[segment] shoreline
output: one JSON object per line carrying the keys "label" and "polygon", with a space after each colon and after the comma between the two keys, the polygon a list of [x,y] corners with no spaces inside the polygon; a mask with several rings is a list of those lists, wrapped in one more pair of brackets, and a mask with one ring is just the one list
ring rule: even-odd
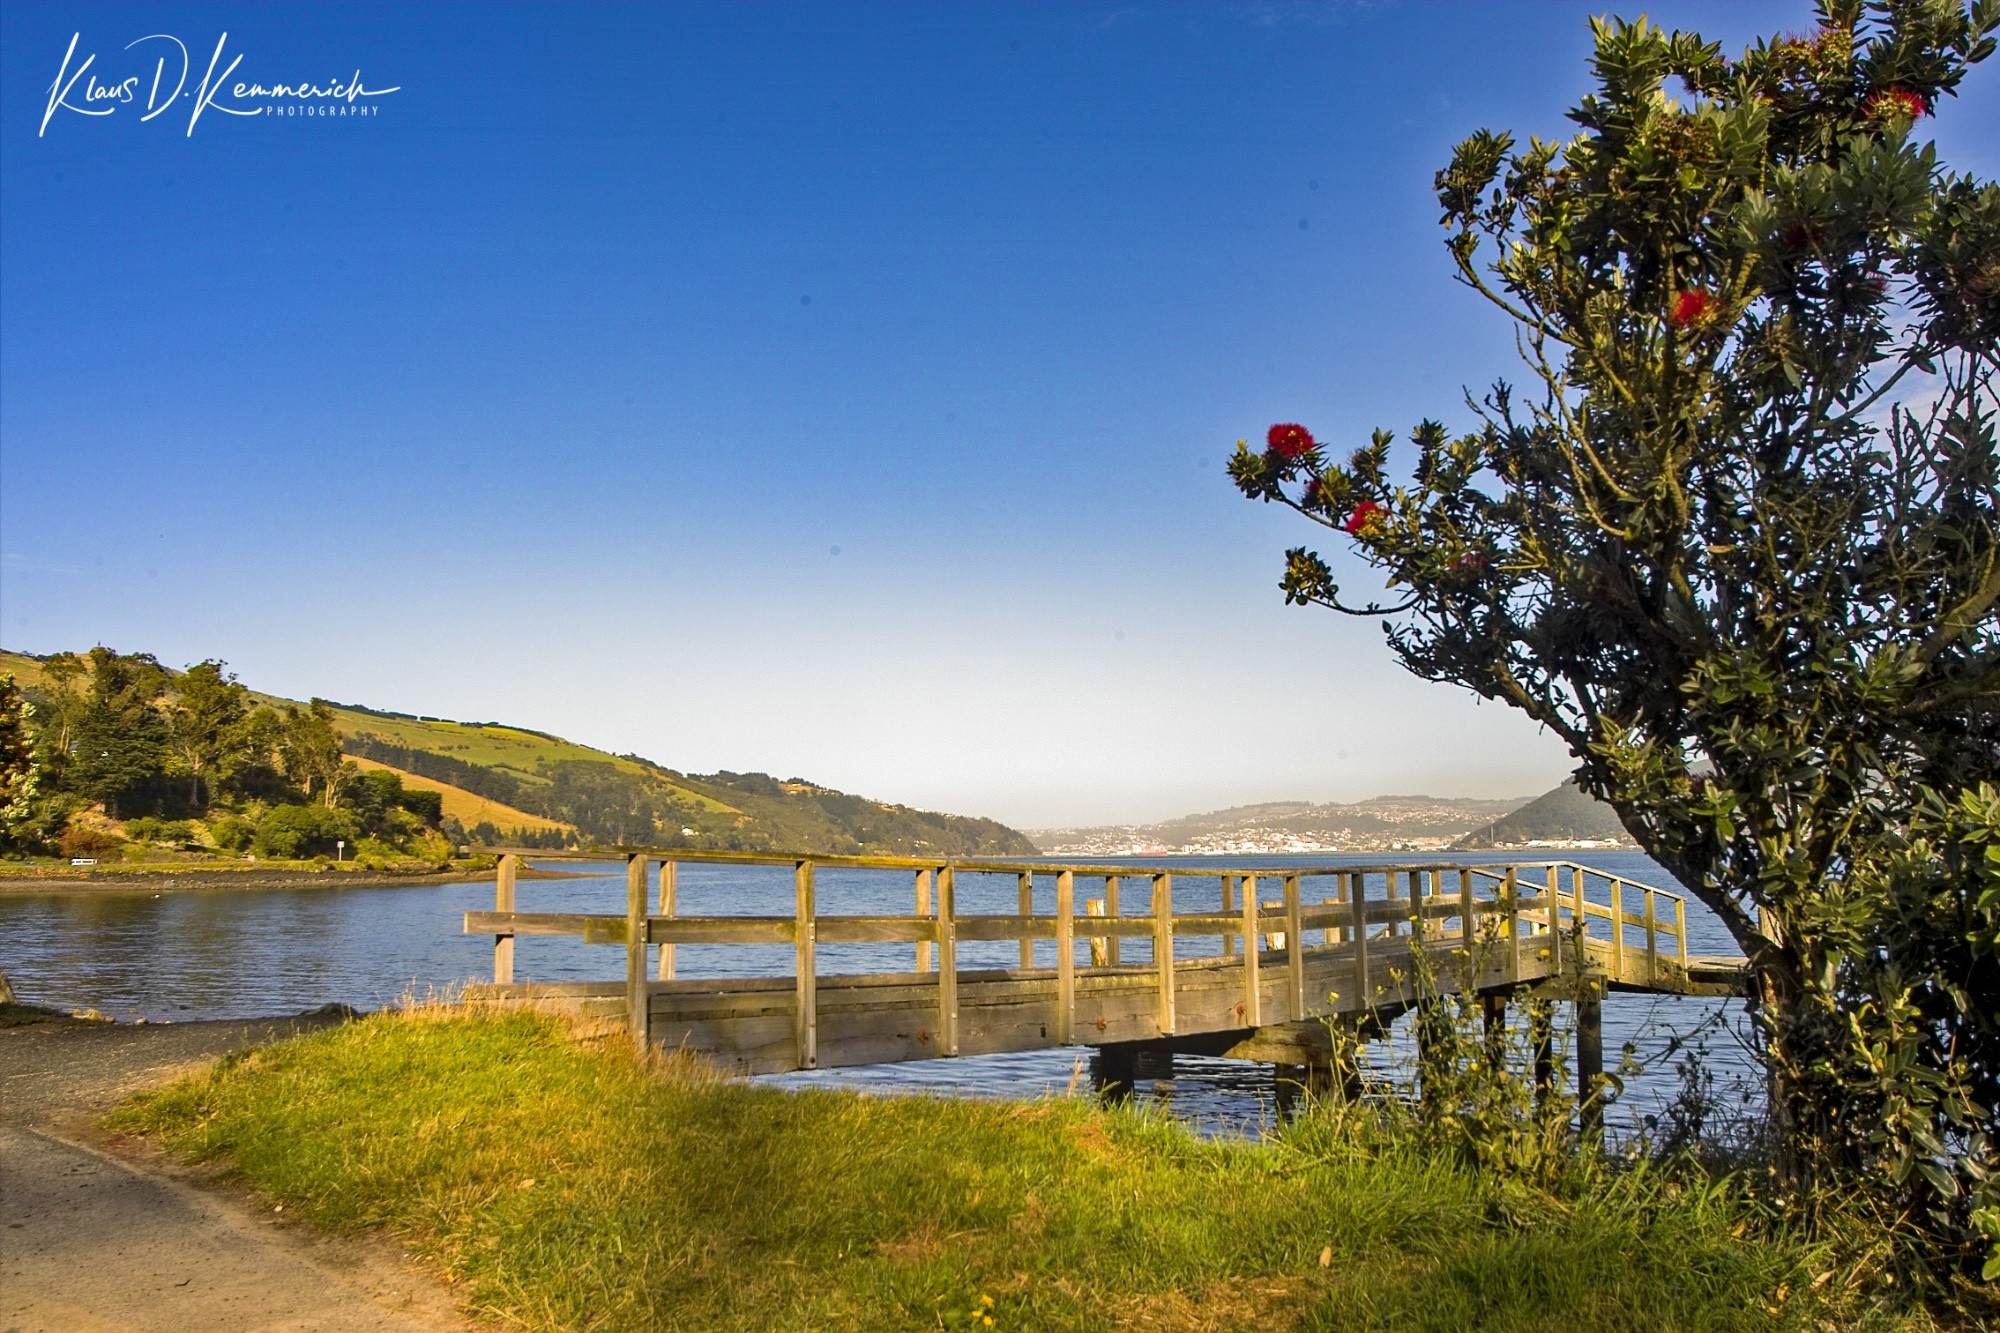
{"label": "shoreline", "polygon": [[[223,869],[209,866],[185,868],[145,867],[80,870],[74,873],[10,874],[0,870],[0,897],[63,893],[94,894],[295,890],[322,888],[380,888],[430,886],[494,881],[496,869],[491,866],[423,873],[325,869],[315,870]],[[523,865],[517,876],[524,881],[589,877],[579,872],[545,870]]]}

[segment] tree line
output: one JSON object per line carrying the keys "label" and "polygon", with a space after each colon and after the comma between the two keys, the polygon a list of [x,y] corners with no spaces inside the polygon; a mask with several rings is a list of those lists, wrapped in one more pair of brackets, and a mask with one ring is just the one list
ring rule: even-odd
{"label": "tree line", "polygon": [[448,855],[458,830],[445,821],[440,793],[406,789],[397,773],[362,770],[347,757],[325,701],[277,709],[258,703],[220,660],[206,660],[175,673],[149,654],[124,654],[99,646],[84,654],[58,653],[40,661],[40,682],[24,687],[11,676],[0,676],[0,849],[104,856],[132,843],[244,853],[286,859],[333,854],[344,843],[362,855]]}

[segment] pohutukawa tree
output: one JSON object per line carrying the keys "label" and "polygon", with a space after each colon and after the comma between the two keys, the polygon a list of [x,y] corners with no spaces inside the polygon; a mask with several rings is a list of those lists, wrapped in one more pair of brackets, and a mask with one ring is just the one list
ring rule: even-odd
{"label": "pohutukawa tree", "polygon": [[2000,188],[1946,171],[1919,131],[1995,44],[2000,2],[1825,0],[1813,32],[1763,42],[1732,60],[1697,36],[1619,22],[1596,24],[1595,89],[1570,115],[1582,130],[1563,144],[1474,133],[1435,180],[1458,277],[1515,321],[1527,382],[1467,397],[1469,431],[1423,421],[1403,451],[1383,431],[1340,463],[1302,425],[1273,426],[1261,451],[1239,444],[1230,473],[1247,497],[1281,503],[1333,530],[1388,581],[1385,597],[1351,599],[1315,551],[1288,552],[1286,598],[1384,620],[1390,644],[1411,671],[1516,706],[1568,743],[1583,787],[1613,805],[1636,840],[1723,919],[1754,965],[1757,1012],[1791,1179],[1845,1170],[1899,1219],[1972,1261],[2000,1227],[2000,791],[2000,478],[1993,423],[2000,336]]}

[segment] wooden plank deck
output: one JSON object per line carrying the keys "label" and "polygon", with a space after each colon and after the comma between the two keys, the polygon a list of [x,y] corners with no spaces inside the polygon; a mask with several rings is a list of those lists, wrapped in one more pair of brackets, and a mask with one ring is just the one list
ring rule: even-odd
{"label": "wooden plank deck", "polygon": [[[467,990],[475,1002],[557,1002],[600,1017],[622,1017],[641,1044],[697,1052],[727,1070],[755,1074],[1069,1046],[1169,1042],[1242,1058],[1299,1063],[1323,1042],[1325,1020],[1401,1013],[1428,987],[1496,996],[1522,993],[1595,1005],[1606,991],[1725,995],[1741,988],[1743,960],[1689,956],[1681,897],[1566,861],[1484,867],[1440,864],[1238,870],[755,855],[619,849],[628,866],[626,912],[614,915],[515,911],[518,859],[563,859],[532,851],[504,855],[494,911],[466,913],[463,930],[495,939],[495,984]],[[674,911],[678,864],[789,866],[794,872],[796,909],[792,916],[680,916]],[[555,934],[626,948],[626,980],[562,985],[513,982],[516,938]],[[911,872],[916,911],[909,915],[820,915],[813,876],[819,866]],[[790,975],[723,979],[676,978],[673,949],[680,945],[792,945],[797,965]],[[819,944],[910,943],[911,971],[867,975],[821,975]],[[1017,941],[1027,962],[1034,940],[1054,940],[1054,965],[965,971],[958,964],[959,941]],[[1019,913],[969,915],[956,910],[957,881],[966,874],[1013,875],[1020,885]],[[1174,879],[1219,880],[1224,911],[1174,911]],[[1119,884],[1149,880],[1146,915],[1117,914]],[[1033,883],[1046,877],[1055,886],[1055,913],[1034,914]],[[1077,879],[1103,879],[1104,895],[1076,913]],[[1220,950],[1196,957],[1174,956],[1188,939],[1220,939]],[[1151,959],[1121,962],[1119,941],[1149,940]],[[1301,898],[1306,881],[1330,882],[1337,892],[1313,904]],[[658,912],[649,910],[648,868],[659,864]]]}

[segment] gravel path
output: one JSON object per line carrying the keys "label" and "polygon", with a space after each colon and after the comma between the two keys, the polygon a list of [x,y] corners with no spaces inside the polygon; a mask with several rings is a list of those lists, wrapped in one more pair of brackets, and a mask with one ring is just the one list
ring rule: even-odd
{"label": "gravel path", "polygon": [[427,1333],[468,1328],[445,1290],[384,1242],[323,1237],[285,1224],[242,1191],[196,1184],[197,1175],[135,1143],[112,1141],[91,1127],[94,1119],[134,1092],[159,1084],[226,1053],[340,1021],[337,1016],[310,1015],[295,1019],[134,1026],[58,1021],[0,1029],[0,1333],[208,1333]]}

